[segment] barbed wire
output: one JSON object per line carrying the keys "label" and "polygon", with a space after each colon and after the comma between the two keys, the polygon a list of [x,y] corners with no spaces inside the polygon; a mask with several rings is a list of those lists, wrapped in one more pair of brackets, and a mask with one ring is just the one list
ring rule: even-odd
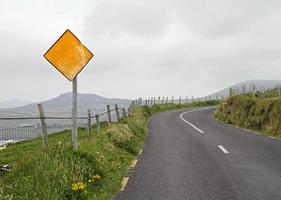
{"label": "barbed wire", "polygon": [[[37,117],[0,117],[0,120],[37,120],[42,119],[39,116]],[[51,120],[57,119],[68,120],[72,120],[72,117],[68,117],[54,116],[47,116],[43,118],[46,119],[50,119],[48,120],[53,119]],[[99,114],[93,115],[91,115],[91,118],[95,118],[97,116],[99,117],[104,115],[108,113],[108,111],[107,111],[104,112]],[[88,119],[88,117],[77,117],[77,119]],[[112,112],[110,111],[115,111],[115,109],[111,109],[109,111]],[[118,108],[118,110],[123,110],[122,108]]]}

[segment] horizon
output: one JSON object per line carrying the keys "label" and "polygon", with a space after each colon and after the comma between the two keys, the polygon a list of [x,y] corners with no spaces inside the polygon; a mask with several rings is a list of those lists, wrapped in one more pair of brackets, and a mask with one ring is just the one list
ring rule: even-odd
{"label": "horizon", "polygon": [[[20,107],[36,103],[40,103],[52,100],[59,97],[63,95],[67,95],[72,94],[72,91],[67,91],[69,92],[64,92],[56,95],[47,99],[42,100],[38,101],[33,101],[22,99],[12,99],[5,101],[0,102],[0,109],[6,109]],[[202,96],[193,96],[195,98],[203,98],[207,96],[213,96],[230,88],[234,88],[242,84],[248,84],[258,82],[280,82],[281,84],[281,80],[271,80],[267,79],[269,80],[246,80],[232,85],[221,89],[215,92]],[[111,97],[104,96],[94,93],[88,93],[78,92],[79,95],[94,95],[108,99],[117,99],[128,100],[132,100],[132,101],[139,97],[134,98],[130,99],[129,98]],[[181,96],[183,98],[187,97],[186,96],[186,95],[175,96],[171,95],[164,95],[165,97],[172,97],[172,96],[176,99],[177,99]],[[152,97],[141,97],[144,99],[149,99]],[[187,96],[190,98],[193,97],[191,96]],[[10,105],[10,106],[6,106],[5,104]],[[11,105],[15,104],[15,106],[11,106]],[[163,95],[159,95],[162,97]],[[158,96],[153,96],[156,97]]]}

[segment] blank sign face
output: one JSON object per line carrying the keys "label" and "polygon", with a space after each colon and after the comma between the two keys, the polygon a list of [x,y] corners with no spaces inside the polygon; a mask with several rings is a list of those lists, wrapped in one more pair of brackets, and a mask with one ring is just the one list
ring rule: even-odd
{"label": "blank sign face", "polygon": [[93,55],[80,41],[70,30],[68,30],[64,32],[64,33],[43,56],[59,71],[69,80],[72,81],[87,64],[91,59]]}

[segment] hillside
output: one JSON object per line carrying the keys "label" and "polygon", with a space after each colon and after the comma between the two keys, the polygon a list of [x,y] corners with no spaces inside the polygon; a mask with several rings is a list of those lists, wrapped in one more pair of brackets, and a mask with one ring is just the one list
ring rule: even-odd
{"label": "hillside", "polygon": [[250,88],[253,83],[258,91],[259,90],[271,89],[279,84],[281,84],[281,80],[248,80],[250,81],[245,81],[231,86],[217,92],[210,95],[213,98],[224,96],[224,97],[229,95],[229,88],[235,89],[233,90],[236,91],[241,91],[241,87],[245,85],[246,89],[246,91],[250,91]]}
{"label": "hillside", "polygon": [[[46,116],[70,116],[72,107],[72,93],[65,93],[46,101],[33,103],[23,106],[15,108],[4,109],[0,109],[0,117],[31,117],[38,116],[38,112],[37,105],[39,103],[43,104]],[[109,98],[104,97],[94,94],[78,94],[78,116],[87,116],[87,110],[91,108],[92,114],[101,113],[106,110],[106,105],[110,105],[112,109],[116,103],[121,108],[127,108],[132,101],[127,99]],[[35,124],[39,122],[38,120],[9,120],[7,121],[0,121],[0,128],[11,128],[16,127],[21,124]],[[68,124],[72,122],[69,120],[49,120],[48,123],[53,123]],[[86,123],[83,120],[78,123]],[[104,118],[100,119],[104,121]]]}
{"label": "hillside", "polygon": [[[13,108],[6,109],[2,109],[0,110],[1,112],[22,113],[37,113],[37,105],[38,103],[42,103],[46,112],[58,113],[65,114],[70,113],[72,105],[72,93],[65,93],[56,97],[42,102],[32,103],[24,106]],[[110,98],[103,97],[95,94],[78,94],[78,110],[83,113],[87,111],[87,109],[91,108],[97,112],[105,110],[106,105],[108,104],[112,106],[117,103],[120,107],[126,107],[130,104],[131,100],[126,99]]]}

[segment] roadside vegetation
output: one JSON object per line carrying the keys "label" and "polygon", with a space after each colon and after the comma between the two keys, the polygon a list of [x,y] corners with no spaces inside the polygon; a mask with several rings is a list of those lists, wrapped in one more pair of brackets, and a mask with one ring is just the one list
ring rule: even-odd
{"label": "roadside vegetation", "polygon": [[11,167],[11,171],[0,174],[0,200],[48,200],[77,199],[106,200],[111,199],[120,189],[122,179],[127,173],[132,160],[136,158],[143,145],[148,132],[147,127],[147,122],[150,116],[162,111],[183,108],[216,105],[220,101],[209,101],[205,102],[196,102],[188,104],[174,105],[176,104],[168,104],[148,106],[144,106],[140,108],[135,108],[133,114],[128,118],[122,119],[120,123],[114,123],[109,126],[105,123],[101,123],[101,132],[98,134],[94,128],[91,139],[90,140],[86,129],[79,129],[78,136],[78,151],[73,153],[71,143],[71,131],[68,130],[49,136],[49,142],[47,150],[42,147],[42,141],[39,139],[8,145],[6,149],[0,150],[0,165],[7,164]]}
{"label": "roadside vegetation", "polygon": [[0,163],[7,164],[13,168],[10,172],[0,175],[0,199],[23,199],[27,200],[44,199],[48,200],[77,199],[111,199],[112,197],[120,187],[121,182],[126,173],[132,159],[137,155],[143,144],[147,133],[146,124],[146,119],[140,109],[136,109],[132,117],[128,119],[124,119],[119,123],[114,123],[109,126],[103,122],[100,134],[93,130],[93,138],[88,140],[88,135],[86,129],[79,129],[79,149],[76,153],[72,151],[71,140],[71,131],[66,131],[50,136],[48,149],[43,149],[41,139],[10,145],[5,149],[0,151]]}
{"label": "roadside vegetation", "polygon": [[241,127],[252,129],[257,131],[262,132],[268,135],[277,137],[281,137],[281,100],[280,93],[279,89],[275,89],[264,92],[257,92],[253,95],[252,93],[250,94],[239,95],[233,96],[222,102],[221,102],[219,107],[213,116],[217,119],[225,122],[231,124]]}

